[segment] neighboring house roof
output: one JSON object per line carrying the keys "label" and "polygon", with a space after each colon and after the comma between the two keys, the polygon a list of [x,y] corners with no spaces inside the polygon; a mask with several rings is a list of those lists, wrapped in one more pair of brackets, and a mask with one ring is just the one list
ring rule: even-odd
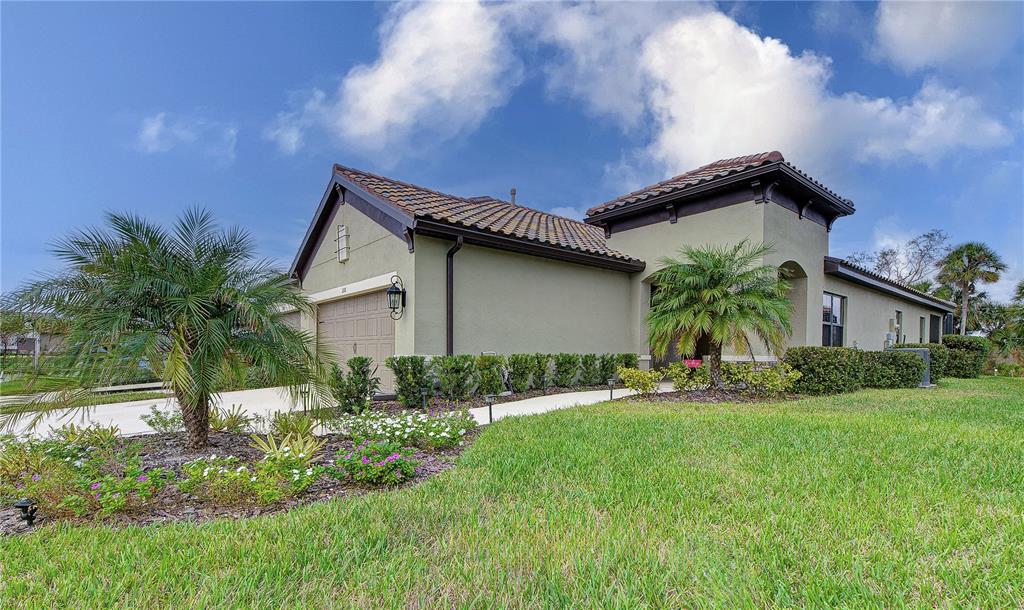
{"label": "neighboring house roof", "polygon": [[451,225],[456,225],[508,237],[625,261],[642,262],[607,246],[602,229],[582,222],[489,197],[464,198],[336,164],[333,171],[360,186],[370,194],[397,208],[413,219],[428,219]]}
{"label": "neighboring house roof", "polygon": [[827,255],[824,259],[824,270],[826,274],[859,284],[932,308],[950,312],[955,310],[955,304],[920,291],[845,260]]}
{"label": "neighboring house roof", "polygon": [[739,172],[767,165],[782,165],[794,171],[801,177],[840,201],[846,203],[852,210],[852,202],[841,197],[805,173],[786,161],[780,151],[771,151],[716,161],[679,175],[621,196],[607,202],[591,207],[586,214],[591,216],[641,203],[653,198],[680,192],[695,186],[721,179]]}

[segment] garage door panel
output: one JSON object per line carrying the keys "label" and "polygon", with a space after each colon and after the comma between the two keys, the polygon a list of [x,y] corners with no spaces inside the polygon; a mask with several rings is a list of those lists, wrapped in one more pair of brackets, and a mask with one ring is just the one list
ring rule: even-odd
{"label": "garage door panel", "polygon": [[339,363],[343,363],[354,355],[369,356],[377,368],[377,376],[381,378],[383,392],[393,392],[393,377],[390,370],[385,367],[384,362],[387,357],[394,355],[394,321],[390,319],[384,291],[380,291],[320,305],[318,313],[318,328],[320,341],[333,351]]}

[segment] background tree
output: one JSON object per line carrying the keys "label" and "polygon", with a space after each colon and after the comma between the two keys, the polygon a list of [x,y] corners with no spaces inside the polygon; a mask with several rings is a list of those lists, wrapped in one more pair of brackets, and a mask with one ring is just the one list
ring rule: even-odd
{"label": "background tree", "polygon": [[313,337],[284,323],[282,309],[312,310],[309,302],[292,284],[287,275],[254,258],[254,242],[240,229],[220,230],[206,211],[192,210],[183,214],[169,231],[130,214],[107,214],[106,227],[73,233],[58,244],[54,252],[68,267],[63,273],[27,284],[15,296],[15,302],[26,311],[47,311],[68,322],[65,350],[49,364],[74,381],[76,389],[26,403],[5,418],[10,427],[25,413],[37,410],[35,422],[47,411],[69,408],[85,389],[115,382],[144,361],[171,389],[181,409],[191,450],[207,444],[210,409],[220,388],[251,366],[276,385],[288,386],[297,400],[303,386],[310,387],[313,401],[324,402],[329,395],[326,366],[318,356]]}
{"label": "background tree", "polygon": [[959,328],[959,334],[966,335],[970,308],[970,295],[975,291],[978,284],[998,282],[1001,271],[1005,270],[1006,266],[996,252],[983,243],[977,242],[968,242],[957,247],[948,253],[939,263],[938,281],[951,285],[960,291],[960,300],[961,308]]}
{"label": "background tree", "polygon": [[652,275],[652,283],[657,286],[648,316],[649,340],[655,356],[664,357],[673,343],[678,354],[693,353],[700,339],[705,336],[710,344],[709,369],[714,385],[719,388],[723,387],[721,375],[721,355],[723,346],[731,346],[738,352],[753,352],[750,334],[777,353],[782,351],[786,337],[791,333],[790,316],[792,306],[788,298],[789,283],[779,277],[779,268],[760,263],[771,248],[765,245],[751,245],[745,240],[734,246],[722,247],[713,246],[685,247],[679,250],[680,259],[667,258],[661,259],[662,268]]}
{"label": "background tree", "polygon": [[939,229],[933,229],[911,239],[905,243],[880,249],[874,252],[855,252],[847,258],[854,263],[869,268],[874,272],[900,283],[913,286],[931,280],[935,273],[936,264],[946,256],[950,250],[948,234]]}
{"label": "background tree", "polygon": [[0,312],[0,346],[0,361],[6,369],[7,357],[7,345],[14,344],[28,333],[30,329],[26,317],[20,312],[15,310],[7,309]]}

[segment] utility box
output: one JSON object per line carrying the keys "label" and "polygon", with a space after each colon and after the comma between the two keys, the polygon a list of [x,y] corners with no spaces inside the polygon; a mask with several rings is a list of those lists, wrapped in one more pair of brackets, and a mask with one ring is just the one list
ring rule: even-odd
{"label": "utility box", "polygon": [[924,388],[932,387],[933,385],[930,380],[930,350],[927,348],[892,348],[893,351],[911,352],[917,354],[925,363],[925,367],[919,387]]}

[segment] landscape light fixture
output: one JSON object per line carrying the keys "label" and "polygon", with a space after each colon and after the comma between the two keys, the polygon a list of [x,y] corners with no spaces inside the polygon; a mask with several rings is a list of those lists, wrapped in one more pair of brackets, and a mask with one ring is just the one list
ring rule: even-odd
{"label": "landscape light fixture", "polygon": [[485,402],[487,405],[488,409],[489,423],[493,423],[493,414],[492,407],[494,400],[495,396],[491,394],[488,394],[483,397]]}
{"label": "landscape light fixture", "polygon": [[23,498],[16,501],[13,506],[21,511],[21,518],[25,521],[27,525],[31,527],[34,522],[36,513],[38,506],[35,501],[28,498]]}
{"label": "landscape light fixture", "polygon": [[406,302],[406,292],[403,281],[397,274],[391,277],[391,286],[387,288],[386,295],[391,319],[396,320],[400,319],[404,313]]}
{"label": "landscape light fixture", "polygon": [[428,410],[430,390],[425,387],[421,389],[422,405],[423,410],[426,411]]}
{"label": "landscape light fixture", "polygon": [[614,378],[610,378],[607,380],[607,384],[609,388],[609,400],[612,400],[614,398],[613,394],[614,382]]}

